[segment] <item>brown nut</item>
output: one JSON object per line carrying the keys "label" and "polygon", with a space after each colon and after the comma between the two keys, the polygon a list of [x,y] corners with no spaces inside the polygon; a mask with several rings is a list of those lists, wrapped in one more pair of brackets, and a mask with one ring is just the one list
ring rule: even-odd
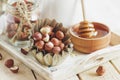
{"label": "brown nut", "polygon": [[2,54],[0,52],[0,60],[2,60]]}
{"label": "brown nut", "polygon": [[34,40],[37,41],[42,39],[42,34],[39,32],[35,32],[32,37],[33,37]]}
{"label": "brown nut", "polygon": [[58,39],[62,40],[64,37],[64,33],[61,31],[57,31],[56,34],[55,34]]}
{"label": "brown nut", "polygon": [[105,72],[105,70],[103,66],[99,66],[97,70],[96,69],[96,74],[97,72],[98,76],[102,76]]}
{"label": "brown nut", "polygon": [[58,46],[60,43],[60,41],[56,38],[52,38],[51,41],[55,46]]}
{"label": "brown nut", "polygon": [[19,67],[15,65],[15,66],[10,67],[10,70],[14,73],[18,73]]}
{"label": "brown nut", "polygon": [[13,59],[9,59],[5,61],[5,66],[9,68],[12,67],[13,67],[14,63],[14,60]]}
{"label": "brown nut", "polygon": [[54,47],[54,44],[51,42],[47,42],[45,45],[45,50],[49,51],[53,49],[52,48]]}
{"label": "brown nut", "polygon": [[44,46],[45,42],[44,44],[44,41],[40,40],[42,41],[37,41],[35,44],[36,47],[40,50],[42,50]]}
{"label": "brown nut", "polygon": [[27,55],[29,51],[29,48],[21,48],[21,52],[25,55]]}
{"label": "brown nut", "polygon": [[63,51],[63,48],[64,50],[65,44],[61,42],[59,46]]}
{"label": "brown nut", "polygon": [[61,48],[57,46],[53,48],[52,51],[54,54],[59,54],[61,50]]}

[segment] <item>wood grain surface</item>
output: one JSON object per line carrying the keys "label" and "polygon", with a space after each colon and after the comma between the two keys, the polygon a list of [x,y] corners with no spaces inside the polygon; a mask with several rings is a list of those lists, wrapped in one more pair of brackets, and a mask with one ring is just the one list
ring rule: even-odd
{"label": "wood grain surface", "polygon": [[[4,59],[0,60],[0,80],[35,80],[35,79],[31,71],[32,70],[28,68],[19,61],[11,56],[9,55],[8,54],[6,51],[1,48],[0,47],[0,52],[3,56],[3,58]],[[15,65],[18,65],[19,67],[19,72],[17,74],[13,73],[4,65],[6,60],[8,59],[13,59],[15,63]]]}

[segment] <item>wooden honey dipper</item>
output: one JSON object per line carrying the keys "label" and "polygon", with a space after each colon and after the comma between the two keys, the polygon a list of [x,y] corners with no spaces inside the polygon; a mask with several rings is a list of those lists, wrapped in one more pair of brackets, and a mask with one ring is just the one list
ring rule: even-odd
{"label": "wooden honey dipper", "polygon": [[86,20],[85,15],[84,4],[83,0],[81,0],[82,11],[83,15],[83,20],[84,21],[80,22],[79,31],[80,37],[89,38],[90,38],[97,35],[97,31],[95,30],[94,25]]}

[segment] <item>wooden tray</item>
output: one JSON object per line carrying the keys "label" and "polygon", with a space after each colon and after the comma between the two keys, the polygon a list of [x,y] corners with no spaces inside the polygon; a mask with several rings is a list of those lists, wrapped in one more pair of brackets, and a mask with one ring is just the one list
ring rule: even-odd
{"label": "wooden tray", "polygon": [[23,55],[19,50],[19,49],[14,46],[10,44],[1,37],[0,38],[0,47],[4,49],[10,54],[17,59],[19,59],[21,61],[27,66],[38,73],[43,79],[48,80],[63,80],[73,75],[77,74],[86,70],[100,64],[105,62],[109,60],[120,56],[119,51],[120,53],[120,45],[115,45],[119,43],[120,43],[120,37],[116,35],[113,32],[112,35],[110,46],[106,48],[96,51],[91,54],[84,54],[74,51],[73,50],[73,55],[69,56],[61,65],[53,67],[45,67],[39,64],[38,62],[31,54],[27,55]]}

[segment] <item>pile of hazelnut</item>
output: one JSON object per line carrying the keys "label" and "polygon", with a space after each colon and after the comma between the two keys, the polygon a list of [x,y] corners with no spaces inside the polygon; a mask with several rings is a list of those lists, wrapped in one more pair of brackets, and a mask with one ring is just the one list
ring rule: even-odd
{"label": "pile of hazelnut", "polygon": [[33,42],[34,40],[33,46],[31,51],[34,55],[37,60],[42,64],[48,66],[54,66],[62,62],[62,60],[66,59],[65,58],[72,50],[73,45],[72,45],[70,41],[70,37],[68,33],[66,28],[63,27],[62,23],[57,23],[56,20],[52,19],[54,20],[44,19],[45,20],[41,19],[43,20],[37,20],[39,21],[35,23],[37,23],[34,30],[35,30],[33,35],[32,36]]}

